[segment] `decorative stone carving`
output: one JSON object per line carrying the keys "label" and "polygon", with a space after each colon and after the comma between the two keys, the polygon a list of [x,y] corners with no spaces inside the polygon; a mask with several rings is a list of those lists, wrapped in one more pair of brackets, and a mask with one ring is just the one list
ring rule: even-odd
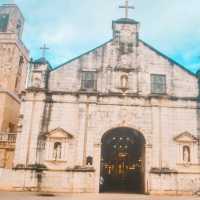
{"label": "decorative stone carving", "polygon": [[32,86],[36,88],[40,88],[41,87],[42,79],[41,74],[38,73],[34,73],[32,79]]}
{"label": "decorative stone carving", "polygon": [[190,164],[194,163],[196,159],[196,156],[192,154],[193,150],[197,148],[198,139],[190,133],[188,132],[184,132],[175,137],[174,139],[177,144],[177,163],[182,164],[184,164],[184,166],[188,166]]}
{"label": "decorative stone carving", "polygon": [[183,159],[184,163],[189,163],[190,161],[190,155],[191,157],[190,152],[190,147],[188,146],[184,146],[183,149]]}
{"label": "decorative stone carving", "polygon": [[198,141],[197,137],[196,137],[190,133],[186,131],[187,132],[184,132],[175,137],[174,140],[178,143],[196,143]]}
{"label": "decorative stone carving", "polygon": [[53,154],[53,158],[55,161],[61,159],[62,159],[62,143],[58,142],[55,142],[54,145]]}
{"label": "decorative stone carving", "polygon": [[50,131],[46,136],[46,146],[45,150],[46,158],[47,161],[67,161],[67,155],[66,157],[68,150],[69,144],[69,140],[73,138],[73,135],[72,135],[61,128],[57,128],[57,129]]}
{"label": "decorative stone carving", "polygon": [[125,54],[126,55],[121,55],[119,64],[119,68],[130,68],[131,63],[131,59],[130,56],[129,56]]}
{"label": "decorative stone carving", "polygon": [[126,89],[128,88],[128,76],[126,75],[122,75],[121,78],[120,82],[121,80],[121,88]]}

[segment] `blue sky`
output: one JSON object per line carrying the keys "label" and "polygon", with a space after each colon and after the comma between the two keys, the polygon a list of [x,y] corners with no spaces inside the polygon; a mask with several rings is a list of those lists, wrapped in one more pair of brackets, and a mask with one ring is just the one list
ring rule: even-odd
{"label": "blue sky", "polygon": [[[36,58],[41,56],[40,48],[45,42],[50,49],[47,54],[47,58],[54,67],[99,45],[112,38],[112,33],[111,24],[113,20],[124,16],[124,12],[117,7],[125,2],[122,0],[59,0],[55,1],[49,0],[15,0],[15,2],[21,9],[26,19],[23,40],[30,51],[31,57]],[[192,0],[188,1],[184,0],[130,0],[129,2],[134,5],[136,9],[130,12],[130,16],[141,23],[140,32],[140,38],[168,56],[172,58],[189,69],[194,72],[200,67],[200,0]],[[0,4],[14,2],[14,0],[0,0]]]}

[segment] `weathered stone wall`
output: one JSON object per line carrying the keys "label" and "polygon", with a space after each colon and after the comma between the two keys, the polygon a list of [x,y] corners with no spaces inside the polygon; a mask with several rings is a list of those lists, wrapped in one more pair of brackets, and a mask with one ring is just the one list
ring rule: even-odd
{"label": "weathered stone wall", "polygon": [[[18,101],[14,98],[6,93],[2,93],[2,95],[1,94],[0,98],[2,97],[2,99],[4,94],[4,99],[5,101],[3,105],[2,106],[2,119],[3,119],[1,124],[0,125],[1,131],[4,132],[16,132],[17,128],[17,125],[19,116],[20,104],[19,99]],[[11,131],[9,126],[10,122],[13,126]]]}
{"label": "weathered stone wall", "polygon": [[88,192],[86,193],[94,192],[95,190],[94,186],[95,186],[94,180],[95,181],[93,172],[61,172],[63,171],[58,172],[60,173],[48,171],[50,172],[44,172],[43,176],[44,178],[41,185],[42,186],[42,190],[45,191],[70,192]]}
{"label": "weathered stone wall", "polygon": [[[193,182],[198,183],[199,164],[197,159],[198,153],[197,148],[193,150],[190,166],[185,166],[179,163],[177,150],[179,145],[173,139],[178,135],[186,131],[190,132],[197,137],[197,121],[192,119],[196,119],[196,102],[191,100],[186,101],[184,100],[157,99],[145,99],[134,97],[104,97],[96,98],[96,96],[88,96],[83,94],[78,97],[71,95],[53,95],[52,99],[53,103],[51,109],[51,116],[49,120],[49,131],[53,130],[60,127],[73,135],[72,142],[67,152],[67,159],[60,163],[56,163],[49,161],[44,156],[41,161],[52,169],[65,169],[84,165],[84,156],[90,156],[94,157],[95,175],[98,181],[99,173],[99,164],[100,154],[96,153],[100,151],[101,138],[108,130],[119,127],[129,127],[139,131],[144,135],[146,142],[150,147],[145,150],[148,156],[146,160],[146,184],[150,182],[150,168],[167,168],[175,170],[178,173],[186,173],[191,175],[187,177],[196,177]],[[29,156],[28,164],[34,164],[36,160],[37,137],[40,132],[40,128],[42,119],[42,111],[44,107],[43,96],[38,94],[34,98],[31,94],[28,98],[33,100],[23,104],[24,116],[23,131],[19,137],[22,141],[18,140],[15,164],[26,164],[27,152],[29,152]],[[38,113],[30,112],[31,106],[34,111],[37,108]],[[32,137],[30,143],[26,142],[29,138],[27,137]],[[86,146],[86,154],[84,154],[84,146]],[[85,138],[87,134],[87,141],[84,145]],[[164,184],[169,184],[171,178],[169,180]],[[34,103],[34,108],[30,105]],[[193,172],[198,173],[193,176]],[[24,144],[23,147],[18,144]],[[29,143],[29,151],[27,146]],[[98,191],[96,187],[94,191]],[[180,191],[182,190],[180,184]],[[29,118],[33,115],[31,119]]]}
{"label": "weathered stone wall", "polygon": [[0,144],[0,168],[11,169],[12,169],[13,165],[14,153],[14,148],[9,148],[9,147],[8,143],[6,146],[2,144]]}
{"label": "weathered stone wall", "polygon": [[[14,43],[12,44],[8,44],[7,41],[2,40],[0,43],[0,84],[1,88],[5,89],[11,92],[19,94],[21,91],[25,89],[25,85],[27,69],[28,65],[27,55],[23,55],[23,53],[19,47],[13,42],[17,42],[15,41],[10,41]],[[4,35],[0,33],[0,39],[4,39]]]}
{"label": "weathered stone wall", "polygon": [[[20,100],[18,96],[21,92],[21,91],[25,89],[25,84],[27,68],[28,64],[27,55],[23,57],[22,55],[23,55],[19,48],[14,43],[8,44],[7,41],[1,40],[0,45],[0,90],[1,94],[6,96],[5,102],[4,100],[0,101],[1,106],[3,109],[2,117],[2,121],[5,121],[4,130],[7,129],[6,125],[10,122],[17,126],[17,122],[19,113]],[[20,59],[21,55],[23,58],[23,63],[20,64]],[[0,34],[0,39],[4,39],[3,35]],[[0,126],[3,127],[2,123]],[[2,131],[3,131],[1,127],[0,129]]]}
{"label": "weathered stone wall", "polygon": [[199,191],[200,187],[200,182],[199,173],[194,174],[186,173],[181,173],[179,174],[161,174],[163,175],[155,174],[151,175],[150,184],[150,193],[153,194],[163,194],[182,195],[192,195]]}
{"label": "weathered stone wall", "polygon": [[0,168],[0,175],[1,179],[0,186],[1,190],[18,191],[26,190],[28,191],[32,191],[30,190],[36,191],[37,187],[37,181],[36,174],[32,171],[28,171],[20,170],[16,171],[9,169],[4,169]]}
{"label": "weathered stone wall", "polygon": [[20,170],[14,171],[16,170],[2,169],[0,167],[0,177],[4,177],[4,179],[1,179],[0,186],[1,190],[12,191],[37,191],[40,189],[45,192],[53,192],[51,191],[58,192],[88,192],[86,193],[94,192],[94,173],[92,172],[69,172],[61,171],[57,172],[49,171],[44,171],[42,176],[41,183],[38,184],[37,174],[35,171],[27,170]]}
{"label": "weathered stone wall", "polygon": [[[197,103],[198,91],[198,78],[193,74],[143,42],[134,43],[130,53],[122,54],[119,49],[119,45],[115,39],[90,52],[83,55],[51,71],[49,77],[49,86],[46,92],[43,87],[31,88],[27,90],[21,110],[23,116],[22,129],[18,137],[15,159],[15,166],[19,165],[26,167],[37,163],[44,164],[49,170],[44,172],[43,187],[49,190],[84,191],[99,192],[99,187],[101,148],[101,137],[109,130],[120,127],[127,127],[138,131],[145,137],[145,191],[150,192],[179,191],[177,192],[191,191],[191,185],[181,184],[181,178],[185,172],[185,182],[193,181],[194,184],[199,185],[200,172],[198,156],[198,119],[197,112],[199,108]],[[97,71],[97,91],[81,91],[81,71]],[[151,74],[160,74],[166,76],[166,94],[156,95],[151,94]],[[62,152],[59,160],[53,159],[53,146],[51,142],[63,142],[66,152]],[[184,163],[182,147],[185,143],[191,148],[190,162]],[[120,88],[120,78],[123,74],[128,76],[128,87],[125,91]],[[86,166],[85,158],[89,156],[93,157],[94,163],[90,166]],[[89,167],[93,169],[93,173],[73,171],[75,169],[86,169]],[[135,31],[134,24],[130,29]],[[193,192],[199,188],[194,188]]]}
{"label": "weathered stone wall", "polygon": [[[70,92],[80,90],[81,86],[81,70],[97,70],[97,88],[98,92],[108,93],[109,91],[118,92],[122,92],[119,88],[119,78],[122,74],[122,73],[114,71],[118,64],[119,54],[117,47],[111,41],[103,46],[89,53],[62,66],[56,70],[51,72],[50,76],[49,85],[49,89],[52,91],[66,91]],[[129,73],[129,88],[127,92],[135,93],[146,96],[151,94],[151,89],[150,74],[161,74],[166,75],[167,81],[167,95],[178,97],[198,97],[198,83],[197,78],[181,68],[177,65],[173,63],[156,52],[151,50],[147,45],[142,42],[140,42],[137,49],[136,66],[131,66],[136,69],[138,69],[133,72]],[[131,54],[129,59],[135,59],[134,54]],[[107,69],[110,67],[112,69]]]}
{"label": "weathered stone wall", "polygon": [[[39,94],[35,96],[35,94],[28,94],[30,95],[26,97],[28,101],[24,102],[21,108],[21,112],[23,116],[22,122],[23,126],[22,130],[19,134],[16,146],[15,162],[14,160],[15,165],[17,164],[21,164],[25,165],[30,164],[35,164],[37,160],[37,155],[36,151],[37,149],[38,137],[40,133],[41,129],[41,124],[43,116],[44,104],[44,98],[45,100],[44,94]],[[23,144],[23,146],[20,145]]]}
{"label": "weathered stone wall", "polygon": [[1,99],[0,103],[1,101],[0,106],[0,127],[2,130],[3,118],[4,112],[4,108],[5,94],[4,93],[0,93],[0,101]]}

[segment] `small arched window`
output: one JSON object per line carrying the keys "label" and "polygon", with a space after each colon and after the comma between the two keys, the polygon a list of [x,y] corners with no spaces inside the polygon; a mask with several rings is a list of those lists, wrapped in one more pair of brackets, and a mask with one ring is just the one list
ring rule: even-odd
{"label": "small arched window", "polygon": [[190,148],[189,146],[183,146],[183,162],[185,163],[189,163],[191,161]]}
{"label": "small arched window", "polygon": [[121,78],[121,88],[128,88],[128,76],[126,75],[122,75]]}
{"label": "small arched window", "polygon": [[60,160],[62,157],[62,144],[59,142],[55,142],[54,144],[53,155],[53,159],[56,160]]}

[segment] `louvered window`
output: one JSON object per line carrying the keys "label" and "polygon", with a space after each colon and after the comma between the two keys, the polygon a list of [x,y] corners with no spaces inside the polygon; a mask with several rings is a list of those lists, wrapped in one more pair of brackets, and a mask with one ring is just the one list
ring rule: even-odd
{"label": "louvered window", "polygon": [[165,94],[166,92],[166,76],[164,75],[152,74],[151,77],[151,93],[154,94]]}
{"label": "louvered window", "polygon": [[82,79],[81,88],[84,90],[96,90],[97,85],[97,81],[96,72],[86,71],[88,72],[84,71],[86,72],[82,72]]}
{"label": "louvered window", "polygon": [[0,32],[6,32],[7,30],[8,23],[9,19],[9,15],[7,14],[3,14],[1,15],[0,16]]}

